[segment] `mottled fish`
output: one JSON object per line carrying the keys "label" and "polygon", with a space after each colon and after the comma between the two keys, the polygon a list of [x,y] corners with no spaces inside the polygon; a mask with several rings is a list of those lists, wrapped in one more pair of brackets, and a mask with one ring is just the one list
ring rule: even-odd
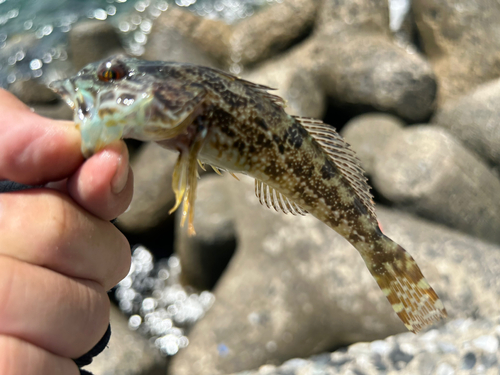
{"label": "mottled fish", "polygon": [[284,213],[301,214],[310,213],[348,240],[360,253],[366,265],[399,317],[410,331],[417,332],[426,326],[446,316],[445,308],[435,292],[423,276],[416,262],[405,250],[382,233],[377,222],[374,206],[364,174],[354,153],[334,129],[318,120],[289,116],[284,109],[284,100],[269,93],[270,88],[249,82],[219,70],[190,64],[167,62],[150,62],[122,56],[116,56],[87,66],[74,77],[53,83],[51,87],[62,96],[75,112],[74,120],[82,134],[82,154],[88,157],[116,139],[127,138],[157,142],[164,147],[179,151],[179,156],[173,175],[173,189],[177,198],[172,212],[183,203],[183,223],[187,216],[189,233],[194,233],[193,223],[195,198],[198,175],[197,165],[210,164],[217,172],[224,170],[243,173],[255,178],[255,192],[261,203]]}

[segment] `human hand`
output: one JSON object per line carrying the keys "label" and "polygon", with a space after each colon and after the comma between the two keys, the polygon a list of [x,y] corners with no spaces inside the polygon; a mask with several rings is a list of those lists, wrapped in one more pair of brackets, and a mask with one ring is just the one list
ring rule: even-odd
{"label": "human hand", "polygon": [[0,89],[0,178],[25,184],[36,185],[49,183],[46,187],[0,194],[0,375],[59,375],[78,375],[79,371],[71,358],[78,358],[87,352],[101,339],[109,324],[109,300],[106,292],[127,275],[130,265],[130,248],[126,238],[108,221],[123,212],[131,202],[133,185],[126,147],[123,142],[117,142],[85,161],[80,153],[80,135],[73,123],[51,120],[37,115],[8,92]]}

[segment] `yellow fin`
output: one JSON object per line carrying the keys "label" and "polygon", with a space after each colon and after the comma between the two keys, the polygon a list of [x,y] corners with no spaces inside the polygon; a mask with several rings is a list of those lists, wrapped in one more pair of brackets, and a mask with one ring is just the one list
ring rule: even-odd
{"label": "yellow fin", "polygon": [[308,132],[319,144],[335,164],[345,178],[346,178],[361,201],[374,218],[376,218],[375,207],[368,183],[363,170],[358,159],[348,143],[340,136],[333,127],[315,119],[298,117],[294,117]]}
{"label": "yellow fin", "polygon": [[206,171],[205,166],[203,162],[200,161],[202,160],[197,159],[198,161],[199,166],[200,166],[203,171]]}
{"label": "yellow fin", "polygon": [[212,165],[211,164],[212,169],[219,175],[222,176],[222,170],[219,168]]}
{"label": "yellow fin", "polygon": [[168,212],[171,214],[176,211],[182,202],[187,188],[187,168],[189,163],[188,156],[184,153],[181,152],[175,165],[172,180],[172,188],[174,192],[176,200],[173,208]]}
{"label": "yellow fin", "polygon": [[298,205],[290,200],[282,194],[274,189],[263,182],[256,179],[255,182],[255,194],[259,200],[261,204],[266,206],[269,208],[274,208],[278,212],[282,212],[286,214],[290,213],[293,215],[301,215],[303,216],[307,214],[307,211],[303,209]]}

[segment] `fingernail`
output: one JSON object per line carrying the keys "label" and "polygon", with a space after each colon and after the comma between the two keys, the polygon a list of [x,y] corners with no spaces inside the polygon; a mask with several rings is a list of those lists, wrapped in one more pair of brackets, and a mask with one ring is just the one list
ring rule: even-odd
{"label": "fingernail", "polygon": [[123,143],[122,147],[122,151],[118,159],[117,168],[111,182],[111,189],[114,194],[118,194],[122,192],[126,185],[128,178],[128,173],[129,169],[128,162],[128,153],[125,145]]}

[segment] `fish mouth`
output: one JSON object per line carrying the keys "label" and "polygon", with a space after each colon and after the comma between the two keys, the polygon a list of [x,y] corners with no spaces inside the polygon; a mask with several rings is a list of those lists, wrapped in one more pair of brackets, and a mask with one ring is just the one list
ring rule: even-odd
{"label": "fish mouth", "polygon": [[64,80],[60,80],[51,82],[48,86],[49,88],[62,97],[65,102],[74,110],[76,110],[76,100],[75,95],[76,89],[74,85],[69,78]]}
{"label": "fish mouth", "polygon": [[96,97],[97,93],[94,90],[81,87],[75,83],[73,78],[69,78],[62,80],[54,81],[49,84],[48,87],[61,96],[64,101],[71,107],[74,112],[74,121],[78,123],[95,116],[95,111]]}

